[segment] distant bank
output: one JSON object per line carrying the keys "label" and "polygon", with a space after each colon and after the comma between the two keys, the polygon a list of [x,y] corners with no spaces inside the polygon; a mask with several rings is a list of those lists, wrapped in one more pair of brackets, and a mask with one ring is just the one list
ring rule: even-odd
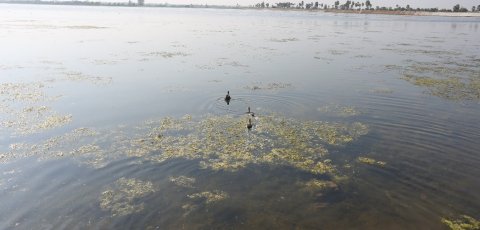
{"label": "distant bank", "polygon": [[345,10],[332,9],[328,9],[323,12],[338,13],[363,14],[372,14],[395,15],[418,16],[435,16],[456,17],[480,17],[480,12],[437,12],[415,11],[400,11],[378,10]]}
{"label": "distant bank", "polygon": [[407,11],[385,10],[357,10],[327,9],[310,9],[288,8],[262,8],[246,6],[234,6],[212,5],[174,4],[170,4],[166,3],[162,4],[145,4],[143,5],[143,0],[139,0],[142,4],[132,3],[133,2],[126,3],[104,2],[82,1],[50,1],[28,0],[24,1],[12,0],[0,0],[0,3],[9,4],[25,4],[48,5],[69,5],[92,6],[106,6],[129,7],[160,7],[183,8],[203,8],[226,9],[248,9],[261,10],[284,11],[294,11],[317,12],[333,13],[354,14],[371,14],[394,15],[417,16],[433,16],[456,17],[480,17],[480,12],[438,12],[416,11]]}

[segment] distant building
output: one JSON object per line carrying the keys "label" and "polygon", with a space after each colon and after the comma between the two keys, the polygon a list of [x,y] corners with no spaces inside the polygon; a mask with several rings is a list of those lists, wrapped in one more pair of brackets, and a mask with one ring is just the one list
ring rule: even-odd
{"label": "distant building", "polygon": [[139,6],[143,6],[144,4],[144,0],[138,0],[138,4]]}

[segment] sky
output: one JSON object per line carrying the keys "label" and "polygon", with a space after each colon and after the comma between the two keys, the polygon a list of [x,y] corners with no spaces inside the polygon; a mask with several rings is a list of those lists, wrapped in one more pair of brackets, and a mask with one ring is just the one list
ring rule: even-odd
{"label": "sky", "polygon": [[[401,6],[405,6],[408,4],[413,8],[431,8],[435,7],[440,8],[446,8],[450,9],[457,3],[464,7],[468,8],[470,10],[472,6],[476,6],[480,5],[480,0],[370,0],[373,6],[394,6],[397,4]],[[261,0],[145,0],[146,3],[165,3],[165,2],[173,4],[198,4],[221,5],[236,5],[238,4],[244,6],[253,5],[257,3],[263,1]],[[271,4],[279,2],[286,2],[288,1],[296,3],[302,0],[263,0]],[[317,1],[320,3],[326,3],[332,5],[336,0],[303,0],[306,2],[313,2]],[[128,0],[99,0],[106,2],[128,2]],[[342,3],[346,2],[346,0],[338,0]],[[366,0],[356,0],[355,1],[363,2]],[[97,0],[89,0],[92,1],[99,1]]]}

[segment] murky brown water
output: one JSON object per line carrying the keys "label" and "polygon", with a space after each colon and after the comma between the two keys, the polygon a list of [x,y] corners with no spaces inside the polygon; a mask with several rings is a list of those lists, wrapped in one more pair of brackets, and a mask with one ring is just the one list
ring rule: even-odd
{"label": "murky brown water", "polygon": [[[0,186],[0,229],[266,229],[446,229],[460,225],[478,230],[480,215],[480,143],[480,69],[479,18],[408,17],[372,15],[341,15],[320,13],[241,10],[84,7],[12,5],[2,5],[0,24]],[[228,90],[232,97],[228,105],[223,99]],[[252,120],[252,130],[247,129],[248,119]],[[246,113],[249,106],[255,117]]]}

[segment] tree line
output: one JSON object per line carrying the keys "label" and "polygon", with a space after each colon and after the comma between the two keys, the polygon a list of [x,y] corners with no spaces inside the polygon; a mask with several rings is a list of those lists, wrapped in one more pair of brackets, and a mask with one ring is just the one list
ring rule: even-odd
{"label": "tree line", "polygon": [[[283,8],[306,9],[326,9],[349,10],[370,10],[393,11],[415,11],[438,12],[469,12],[469,10],[459,4],[454,5],[451,9],[427,8],[414,8],[409,5],[403,6],[396,5],[395,7],[391,7],[373,6],[370,0],[366,0],[365,2],[353,1],[348,0],[342,4],[337,0],[331,5],[317,2],[313,2],[307,3],[303,1],[297,3],[289,2],[280,2],[272,4],[263,2],[255,4],[254,7],[259,8]],[[471,12],[480,12],[480,5],[476,6],[472,6]]]}

